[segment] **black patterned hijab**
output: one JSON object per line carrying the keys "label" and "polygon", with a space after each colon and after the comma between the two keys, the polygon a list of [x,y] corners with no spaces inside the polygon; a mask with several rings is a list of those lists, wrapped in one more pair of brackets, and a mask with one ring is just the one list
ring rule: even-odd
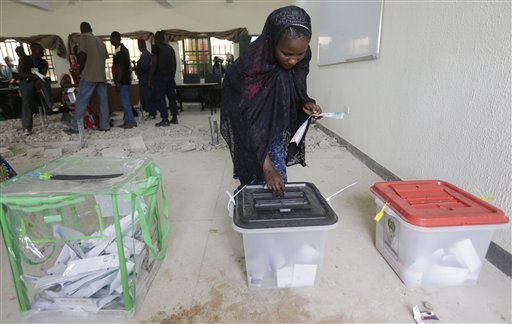
{"label": "black patterned hijab", "polygon": [[221,111],[221,132],[230,149],[235,171],[243,185],[249,183],[257,177],[263,179],[262,166],[272,141],[277,136],[282,136],[287,153],[287,165],[301,164],[305,166],[304,140],[297,146],[294,142],[289,146],[289,141],[297,129],[307,117],[302,111],[303,103],[315,101],[307,96],[306,82],[311,54],[309,46],[303,60],[289,70],[284,69],[275,58],[274,49],[283,31],[292,26],[303,29],[311,36],[311,24],[309,15],[301,8],[294,6],[289,6],[275,10],[269,15],[261,34],[228,69],[223,84]]}

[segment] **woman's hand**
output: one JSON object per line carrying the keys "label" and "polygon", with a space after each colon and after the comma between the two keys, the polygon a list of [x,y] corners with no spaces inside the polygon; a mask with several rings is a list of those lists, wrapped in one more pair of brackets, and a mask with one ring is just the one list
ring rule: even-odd
{"label": "woman's hand", "polygon": [[276,196],[281,197],[284,195],[285,189],[285,184],[283,179],[279,172],[275,168],[271,160],[267,154],[263,166],[263,172],[264,176],[268,189],[272,191]]}
{"label": "woman's hand", "polygon": [[309,116],[314,116],[318,115],[322,113],[322,110],[320,106],[313,102],[308,102],[306,103],[305,103],[302,109],[303,109],[304,113],[305,113]]}

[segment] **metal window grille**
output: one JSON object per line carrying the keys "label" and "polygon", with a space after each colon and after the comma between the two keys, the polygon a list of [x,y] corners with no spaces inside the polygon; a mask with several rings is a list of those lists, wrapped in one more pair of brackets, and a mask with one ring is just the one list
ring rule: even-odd
{"label": "metal window grille", "polygon": [[[16,40],[5,40],[4,42],[0,42],[0,59],[3,65],[5,63],[4,59],[7,55],[13,59],[13,63],[17,68],[19,64],[19,58],[15,51],[16,47],[23,46],[24,49],[28,56],[31,54],[29,44],[17,42]],[[57,82],[57,77],[53,60],[52,53],[49,49],[45,49],[43,53],[43,57],[48,63],[48,75],[52,82]]]}
{"label": "metal window grille", "polygon": [[204,78],[207,73],[211,72],[213,63],[213,57],[217,56],[225,61],[227,56],[228,55],[234,53],[234,42],[213,38],[194,38],[182,40],[179,44],[180,57],[182,61],[181,68],[182,66],[181,77],[182,79],[184,74],[198,74],[200,77]]}
{"label": "metal window grille", "polygon": [[[121,41],[128,50],[129,52],[131,62],[139,60],[141,53],[138,47],[137,39],[125,38],[121,38]],[[106,74],[107,80],[113,80],[112,69],[113,61],[113,57],[115,54],[115,47],[111,44],[109,40],[104,41],[106,46],[109,56],[106,61]],[[136,74],[132,71],[132,80],[138,81]]]}
{"label": "metal window grille", "polygon": [[229,54],[233,54],[234,52],[234,43],[230,41],[226,40],[223,40],[215,38],[211,38],[211,45],[212,57],[218,56],[220,58],[225,62],[226,62],[227,56]]}

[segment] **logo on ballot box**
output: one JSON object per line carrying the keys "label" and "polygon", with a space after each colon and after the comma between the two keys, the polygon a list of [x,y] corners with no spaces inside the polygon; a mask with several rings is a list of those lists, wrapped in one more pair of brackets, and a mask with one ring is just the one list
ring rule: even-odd
{"label": "logo on ballot box", "polygon": [[386,218],[384,224],[385,233],[384,234],[384,241],[393,253],[396,258],[398,258],[398,253],[399,231],[399,227],[396,222],[396,220],[388,215],[386,215]]}

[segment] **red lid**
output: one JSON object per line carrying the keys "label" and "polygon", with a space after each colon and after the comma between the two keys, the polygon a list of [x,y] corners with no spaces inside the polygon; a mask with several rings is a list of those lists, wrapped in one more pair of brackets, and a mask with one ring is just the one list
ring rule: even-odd
{"label": "red lid", "polygon": [[369,189],[384,202],[388,202],[390,207],[407,222],[416,226],[429,227],[475,225],[503,224],[508,223],[508,219],[501,210],[462,190],[449,183],[436,180],[421,180],[417,181],[382,182],[376,183]]}

